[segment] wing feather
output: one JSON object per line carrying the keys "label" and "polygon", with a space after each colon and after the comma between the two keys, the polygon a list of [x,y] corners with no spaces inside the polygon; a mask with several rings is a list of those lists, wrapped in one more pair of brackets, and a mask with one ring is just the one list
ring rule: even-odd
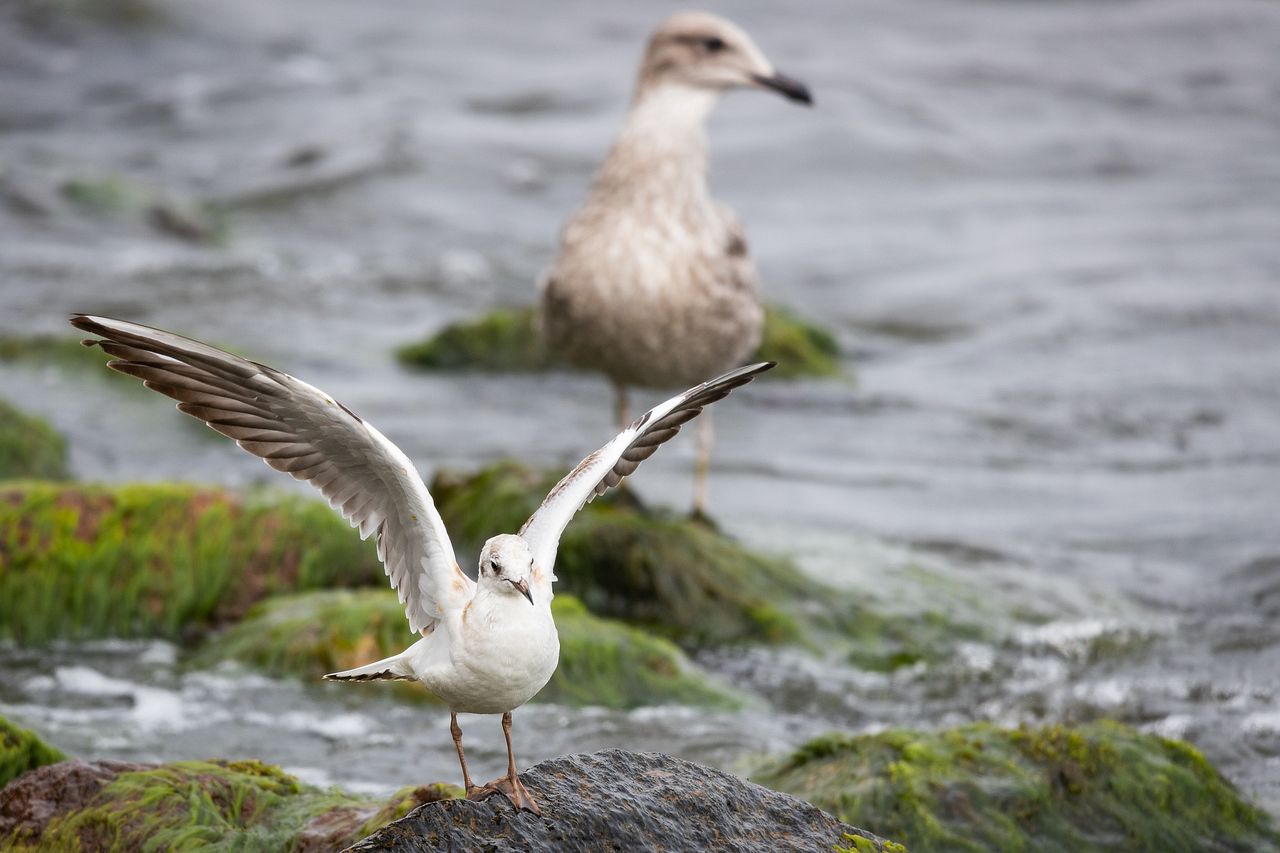
{"label": "wing feather", "polygon": [[725,397],[734,390],[775,366],[773,361],[742,367],[683,392],[648,411],[607,444],[587,457],[556,485],[521,529],[520,534],[531,547],[536,571],[535,578],[543,588],[542,593],[550,597],[556,551],[562,531],[585,503],[614,487],[655,452],[660,445],[676,435],[681,426],[699,415],[704,407]]}
{"label": "wing feather", "polygon": [[102,338],[84,343],[99,346],[112,357],[109,368],[142,379],[145,386],[176,400],[178,410],[199,419],[275,469],[311,483],[364,538],[376,534],[378,556],[406,612],[412,630],[428,634],[449,610],[463,608],[475,585],[457,568],[447,531],[422,480],[407,457],[383,435],[320,390],[289,375],[188,338],[137,324],[100,317],[73,315],[73,326]]}

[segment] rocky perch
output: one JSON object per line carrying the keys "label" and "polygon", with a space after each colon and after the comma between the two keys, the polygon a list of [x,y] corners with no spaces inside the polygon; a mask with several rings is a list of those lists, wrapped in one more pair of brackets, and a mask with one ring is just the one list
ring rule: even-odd
{"label": "rocky perch", "polygon": [[542,817],[515,811],[504,797],[494,795],[481,802],[446,800],[422,806],[351,847],[349,851],[393,851],[484,850],[492,853],[581,851],[732,850],[736,853],[849,849],[892,853],[906,849],[855,828],[798,799],[766,789],[726,773],[660,754],[610,750],[544,761],[520,775],[542,808]]}

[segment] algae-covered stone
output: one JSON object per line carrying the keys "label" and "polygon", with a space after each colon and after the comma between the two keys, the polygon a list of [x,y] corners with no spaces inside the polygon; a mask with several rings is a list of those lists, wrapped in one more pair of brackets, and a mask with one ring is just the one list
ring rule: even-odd
{"label": "algae-covered stone", "polygon": [[0,636],[25,643],[107,636],[159,636],[180,638],[241,616],[259,599],[279,591],[368,584],[384,578],[372,544],[364,541],[321,502],[275,496],[239,497],[225,491],[185,485],[67,486],[52,484],[17,484],[0,489]]}
{"label": "algae-covered stone", "polygon": [[[491,372],[524,372],[566,368],[543,339],[536,307],[506,307],[478,317],[453,323],[422,342],[403,346],[396,352],[400,362],[413,367],[436,370],[473,370]],[[831,333],[781,308],[767,307],[762,343],[756,355],[757,360],[776,360],[780,366],[771,373],[770,377],[835,376],[841,372],[837,342]]]}
{"label": "algae-covered stone", "polygon": [[[349,591],[324,591],[274,597],[257,606],[243,621],[212,641],[198,656],[198,662],[208,663],[223,659],[237,659],[276,674],[319,679],[323,674],[364,664],[400,652],[416,639],[408,630],[403,608],[389,588]],[[539,701],[621,708],[674,703],[704,706],[730,706],[738,703],[732,694],[714,684],[671,643],[634,628],[593,616],[572,596],[559,595],[552,604],[561,642],[560,664],[550,683],[537,697]],[[400,682],[389,685],[380,682],[371,689],[393,689],[405,698],[430,700],[430,695],[417,683]]]}
{"label": "algae-covered stone", "polygon": [[905,843],[914,853],[929,851],[1207,850],[1258,851],[1280,849],[1280,840],[1264,813],[1249,804],[1191,745],[1141,733],[1119,723],[1099,722],[1077,727],[1053,726],[1007,730],[983,723],[937,732],[892,731],[864,736],[829,735],[815,740],[754,776],[757,782],[798,795],[842,819]]}
{"label": "algae-covered stone", "polygon": [[[632,494],[616,491],[585,506],[561,537],[555,568],[559,588],[580,597],[592,612],[641,624],[689,646],[747,640],[778,642],[800,639],[803,633],[785,605],[801,600],[822,600],[828,592],[785,561],[761,556],[696,522],[644,507]],[[519,529],[554,484],[558,475],[537,472],[506,461],[467,477],[441,472],[430,487],[442,515],[458,543],[474,549],[497,532]]]}
{"label": "algae-covered stone", "polygon": [[336,850],[345,847],[420,804],[461,794],[442,784],[402,790],[386,802],[332,790],[324,791],[304,784],[278,768],[255,761],[179,761],[158,766],[103,762],[62,762],[35,771],[3,791],[0,807],[0,846],[7,851],[64,850],[88,851],[163,850],[206,848],[287,853]]}
{"label": "algae-covered stone", "polygon": [[536,310],[532,308],[501,308],[474,319],[460,321],[449,325],[433,336],[421,342],[404,346],[396,352],[401,363],[420,368],[438,370],[468,369],[496,372],[521,372],[546,370],[558,365],[548,353],[541,336]]}
{"label": "algae-covered stone", "polygon": [[39,479],[60,480],[68,477],[66,440],[43,419],[26,414],[0,399],[0,479]]}
{"label": "algae-covered stone", "polygon": [[55,748],[47,744],[32,731],[18,726],[0,716],[0,788],[4,787],[12,780],[32,769],[63,760],[65,756]]}
{"label": "algae-covered stone", "polygon": [[[689,647],[748,641],[803,644],[842,654],[860,668],[881,671],[947,658],[958,641],[984,639],[982,626],[961,623],[938,611],[905,616],[882,613],[866,606],[866,597],[824,586],[783,559],[764,556],[696,521],[647,507],[632,492],[615,490],[583,507],[561,537],[556,563],[557,588],[578,596],[593,613],[635,623]],[[492,534],[519,529],[562,473],[537,472],[513,462],[500,462],[467,476],[444,471],[436,475],[430,489],[456,544],[474,551]]]}

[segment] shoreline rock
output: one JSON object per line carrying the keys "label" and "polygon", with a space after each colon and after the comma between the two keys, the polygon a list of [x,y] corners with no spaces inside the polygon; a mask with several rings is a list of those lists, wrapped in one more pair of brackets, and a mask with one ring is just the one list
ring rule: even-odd
{"label": "shoreline rock", "polygon": [[818,738],[752,775],[757,782],[800,796],[837,816],[899,840],[915,852],[1018,850],[1030,853],[1070,850],[1253,851],[1280,851],[1280,835],[1266,814],[1246,801],[1196,749],[1185,743],[1145,734],[1117,722],[1103,721],[1081,725],[1007,729],[983,722],[935,732],[895,730],[869,735],[830,735]]}
{"label": "shoreline rock", "polygon": [[441,850],[485,850],[494,853],[620,850],[631,852],[669,850],[731,850],[735,853],[810,851],[832,853],[838,845],[866,853],[904,853],[904,848],[844,823],[809,804],[725,773],[661,754],[610,750],[572,755],[540,763],[520,774],[522,781],[539,802],[543,816],[515,811],[503,796],[492,796],[480,802],[453,800],[422,806],[347,849],[353,853],[412,853]]}
{"label": "shoreline rock", "polygon": [[[429,370],[467,370],[483,372],[535,372],[573,369],[550,352],[543,340],[536,306],[498,308],[483,315],[449,324],[425,340],[400,347],[396,352],[397,359],[407,367]],[[769,374],[769,379],[813,377],[838,377],[844,372],[836,339],[830,332],[780,307],[766,306],[763,340],[752,360],[775,360],[779,366]]]}

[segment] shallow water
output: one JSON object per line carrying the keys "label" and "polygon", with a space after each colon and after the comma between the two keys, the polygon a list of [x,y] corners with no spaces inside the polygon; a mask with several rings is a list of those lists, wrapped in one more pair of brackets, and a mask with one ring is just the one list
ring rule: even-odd
{"label": "shallow water", "polygon": [[[941,602],[998,626],[1005,640],[969,647],[949,666],[879,676],[788,652],[715,653],[702,662],[763,698],[760,708],[734,715],[527,708],[516,717],[525,760],[610,745],[659,749],[734,768],[826,729],[1115,717],[1196,743],[1255,799],[1280,814],[1280,286],[1279,7],[1254,0],[1012,3],[971,0],[820,2],[798,15],[772,3],[734,3],[731,12],[780,67],[812,84],[819,106],[808,112],[762,94],[733,94],[713,118],[713,185],[744,219],[769,299],[833,325],[859,381],[756,384],[718,407],[714,509],[728,531],[757,547],[795,553],[803,568],[908,615]],[[488,5],[426,10],[418,3],[197,1],[139,27],[27,18],[8,6],[0,23],[0,334],[59,333],[68,310],[110,312],[236,346],[324,387],[399,443],[426,472],[514,455],[539,464],[571,464],[609,436],[608,389],[590,376],[478,377],[404,375],[390,359],[392,347],[500,302],[523,303],[621,117],[639,44],[660,10],[563,3],[554,14]],[[119,757],[260,756],[319,780],[378,790],[456,774],[442,714],[348,692],[227,672],[184,672],[162,644],[108,644],[43,653],[0,652],[0,713],[31,723],[72,752]],[[263,465],[183,424],[165,401],[124,393],[77,372],[0,363],[0,394],[49,418],[70,436],[75,472],[92,479],[168,478],[282,485]],[[57,193],[64,180],[118,175],[159,195],[232,204],[225,245],[197,246],[155,230],[135,215],[89,215]],[[656,502],[687,502],[691,442],[681,439],[645,466],[634,487]],[[483,770],[501,769],[496,720],[463,721]]]}

